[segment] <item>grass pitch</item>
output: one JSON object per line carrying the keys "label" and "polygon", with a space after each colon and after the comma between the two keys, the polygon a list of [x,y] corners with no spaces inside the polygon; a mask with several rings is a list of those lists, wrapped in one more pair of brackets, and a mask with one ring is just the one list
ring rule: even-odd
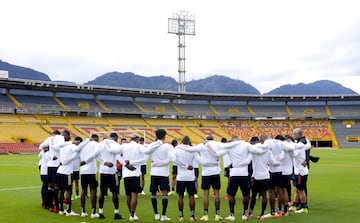
{"label": "grass pitch", "polygon": [[[312,223],[325,222],[329,223],[334,222],[358,222],[357,217],[357,212],[360,207],[359,201],[360,195],[360,149],[335,150],[319,149],[313,149],[312,155],[321,157],[319,163],[312,163],[308,180],[309,196],[308,202],[309,206],[309,214],[296,215],[292,213],[287,217],[279,219],[264,219],[268,222],[303,222]],[[36,223],[40,222],[47,223],[67,222],[71,223],[90,222],[114,222],[113,215],[113,207],[111,198],[106,199],[104,208],[106,219],[96,219],[60,216],[44,210],[40,207],[40,187],[41,183],[37,166],[38,160],[37,155],[1,155],[0,160],[0,222],[7,222]],[[140,222],[155,222],[149,194],[143,196],[139,195],[138,207],[136,213],[140,218]],[[177,195],[171,195],[169,201],[167,215],[172,219],[171,222],[178,222]],[[228,202],[224,200],[226,180],[223,176],[222,186],[221,211],[221,215],[225,217],[229,214]],[[123,182],[121,182],[120,207],[120,213],[128,218],[129,215],[123,193]],[[241,221],[242,206],[241,197],[238,191],[235,210],[236,221]],[[200,197],[196,201],[196,214],[199,218],[203,215],[202,206],[202,196],[199,192]],[[213,222],[215,208],[211,199],[209,210],[209,222]],[[80,200],[73,200],[73,210],[80,213]],[[187,203],[187,199],[185,199],[184,213],[186,222],[189,217],[189,211]],[[260,210],[260,200],[258,200],[255,209],[255,216],[259,214]],[[145,187],[148,192],[149,182],[149,175],[147,175],[146,183]],[[158,201],[158,208],[161,213],[161,199],[159,196]],[[87,199],[87,210],[90,214],[90,205]],[[250,218],[249,222],[255,222],[259,220]],[[129,222],[125,219],[117,221],[124,222]]]}

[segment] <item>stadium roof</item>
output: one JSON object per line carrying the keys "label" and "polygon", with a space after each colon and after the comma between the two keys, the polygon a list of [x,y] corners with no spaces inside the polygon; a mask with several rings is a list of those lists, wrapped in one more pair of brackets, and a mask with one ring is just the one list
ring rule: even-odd
{"label": "stadium roof", "polygon": [[59,92],[100,95],[123,96],[137,98],[157,98],[173,100],[198,100],[221,101],[250,101],[281,102],[304,101],[360,101],[360,94],[344,95],[268,95],[238,94],[191,93],[191,92],[180,93],[175,91],[169,91],[146,89],[126,88],[120,87],[104,86],[80,84],[61,82],[30,80],[11,78],[6,78],[4,79],[0,79],[0,88],[9,89],[35,90],[38,91],[47,91],[56,93]]}

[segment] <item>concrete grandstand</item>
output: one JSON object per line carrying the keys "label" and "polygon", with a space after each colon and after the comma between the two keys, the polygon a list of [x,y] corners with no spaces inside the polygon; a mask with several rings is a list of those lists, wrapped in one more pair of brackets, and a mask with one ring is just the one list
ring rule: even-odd
{"label": "concrete grandstand", "polygon": [[86,138],[93,132],[101,132],[141,130],[145,130],[147,143],[155,139],[154,131],[159,128],[167,129],[169,142],[174,138],[179,140],[185,135],[189,135],[194,144],[202,142],[205,135],[212,134],[218,141],[222,136],[230,139],[233,135],[247,141],[251,136],[267,133],[272,137],[278,134],[291,134],[293,129],[299,127],[303,129],[304,134],[311,140],[313,147],[354,148],[359,147],[360,135],[360,95],[238,95],[194,93],[183,93],[167,91],[109,87],[103,86],[72,84],[67,83],[4,78],[0,80],[0,154],[38,152],[37,146],[55,129],[70,130],[72,137],[79,136]]}

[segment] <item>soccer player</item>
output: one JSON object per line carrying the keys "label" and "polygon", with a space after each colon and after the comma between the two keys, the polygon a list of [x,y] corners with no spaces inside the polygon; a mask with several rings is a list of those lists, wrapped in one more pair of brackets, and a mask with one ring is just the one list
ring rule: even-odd
{"label": "soccer player", "polygon": [[[222,156],[223,162],[224,175],[227,179],[227,188],[229,187],[230,173],[230,169],[229,167],[231,163],[230,157],[229,157],[228,153],[227,153]],[[224,143],[226,143],[228,141],[224,136],[222,139],[221,137],[221,142]],[[225,199],[225,200],[229,200],[229,195],[227,192]]]}
{"label": "soccer player", "polygon": [[130,135],[130,143],[121,144],[119,147],[122,154],[121,161],[123,165],[122,171],[123,171],[124,184],[126,196],[127,205],[130,213],[129,220],[134,221],[140,220],[139,219],[135,212],[136,210],[138,198],[138,194],[141,190],[140,183],[140,177],[141,173],[140,171],[140,167],[142,163],[146,162],[147,157],[142,154],[141,149],[144,145],[139,144],[139,136],[135,133]]}
{"label": "soccer player", "polygon": [[195,151],[199,151],[201,159],[200,158],[200,163],[202,166],[202,181],[201,186],[204,195],[203,199],[203,203],[204,215],[199,219],[205,222],[209,220],[208,214],[209,200],[209,192],[211,186],[214,190],[215,200],[215,222],[224,219],[220,214],[220,198],[219,192],[221,187],[220,172],[220,162],[219,157],[215,156],[214,153],[219,150],[223,148],[223,143],[214,141],[213,137],[210,135],[205,136],[205,143],[202,143],[195,146]]}
{"label": "soccer player", "polygon": [[240,187],[242,193],[243,199],[243,211],[242,220],[248,220],[248,216],[246,215],[248,210],[250,193],[249,181],[249,177],[248,166],[252,159],[252,153],[262,154],[267,152],[267,150],[263,149],[256,148],[249,143],[238,139],[237,137],[233,137],[232,142],[225,145],[223,150],[217,151],[216,155],[220,156],[224,154],[228,154],[230,161],[229,170],[230,170],[229,174],[230,178],[229,181],[229,185],[227,189],[227,193],[229,194],[229,203],[230,215],[224,219],[231,221],[235,220],[234,210],[235,204],[235,198],[238,188]]}
{"label": "soccer player", "polygon": [[[70,142],[70,134],[68,131],[64,131],[63,134],[65,141],[64,143],[60,145],[60,165],[57,171],[59,175],[59,207],[60,205],[59,213],[60,215],[73,216],[78,216],[80,215],[71,210],[72,204],[71,198],[72,194],[72,186],[73,162],[78,155],[74,150],[74,146],[75,147],[82,142],[81,137],[75,137],[73,142]],[[64,211],[64,195],[66,191],[66,211]]]}
{"label": "soccer player", "polygon": [[[166,221],[172,220],[166,216],[166,212],[168,204],[168,192],[170,188],[169,183],[169,163],[175,159],[173,151],[173,147],[170,143],[165,143],[166,133],[165,129],[159,129],[155,131],[157,140],[146,147],[141,148],[145,154],[151,155],[152,162],[150,174],[151,176],[150,190],[151,194],[151,200],[155,216],[154,215],[155,220]],[[162,215],[158,214],[157,201],[156,194],[159,186],[162,194]]]}
{"label": "soccer player", "polygon": [[283,141],[282,148],[284,152],[283,157],[280,161],[281,161],[282,173],[282,181],[281,188],[283,200],[284,210],[283,208],[282,216],[288,216],[288,211],[289,207],[288,203],[290,199],[289,198],[289,191],[291,191],[291,181],[293,177],[293,152],[295,149],[295,147],[287,141],[285,141],[290,139],[291,138],[287,138],[280,135],[278,135],[274,138],[277,140]]}
{"label": "soccer player", "polygon": [[[146,195],[145,191],[144,193],[145,180],[145,176],[147,172],[147,162],[143,162],[145,163],[142,163],[140,169],[141,167],[141,174],[140,183],[141,191],[141,195]],[[139,139],[139,143],[144,146],[146,147],[145,141],[144,137],[140,137]],[[147,161],[149,159],[149,155],[144,154],[142,155],[146,157],[145,160]]]}
{"label": "soccer player", "polygon": [[[174,161],[178,168],[178,173],[176,179],[177,184],[176,187],[176,192],[178,195],[179,221],[184,221],[183,207],[184,205],[184,193],[186,188],[189,197],[190,221],[194,221],[198,219],[195,216],[195,200],[194,195],[196,191],[195,184],[195,176],[194,171],[193,164],[196,160],[200,160],[199,154],[195,152],[191,152],[185,151],[191,149],[190,143],[191,144],[189,136],[184,136],[182,140],[182,144],[176,146],[175,151],[175,156],[176,160]],[[186,150],[182,149],[187,146]]]}
{"label": "soccer player", "polygon": [[[270,210],[270,214],[272,218],[282,217],[281,212],[282,207],[283,203],[282,182],[282,165],[274,165],[270,164],[269,167],[270,174],[269,187],[269,192]],[[276,136],[274,140],[269,140],[270,144],[270,147],[273,157],[278,157],[278,160],[281,160],[282,157],[284,157],[283,147],[283,143],[281,140],[277,140],[281,137],[280,136]],[[277,196],[278,208],[277,212],[275,211],[276,196]]]}
{"label": "soccer player", "polygon": [[[281,165],[281,163],[275,159],[270,151],[260,154],[253,153],[253,157],[252,161],[253,165],[253,173],[254,181],[253,192],[251,196],[250,205],[249,217],[252,216],[256,201],[256,197],[258,192],[262,198],[262,202],[261,213],[257,218],[261,220],[265,219],[265,212],[267,204],[267,193],[269,182],[270,177],[269,170],[269,164],[274,165]],[[264,149],[268,147],[263,148],[261,144],[263,144],[269,137],[265,134],[260,135],[260,143],[253,145],[259,148]]]}
{"label": "soccer player", "polygon": [[99,150],[102,162],[100,165],[100,171],[99,169],[100,177],[100,185],[99,208],[99,218],[101,219],[105,218],[103,209],[104,205],[105,195],[108,189],[112,192],[112,199],[114,206],[114,219],[116,220],[125,218],[119,213],[119,204],[118,191],[117,186],[119,182],[116,173],[116,154],[119,154],[118,147],[119,146],[118,142],[118,135],[115,133],[111,133],[109,138],[103,140],[99,145]]}
{"label": "soccer player", "polygon": [[80,156],[77,156],[73,162],[73,179],[75,190],[75,196],[71,199],[76,199],[80,198],[79,191],[79,185],[80,173],[79,168],[80,160]]}
{"label": "soccer player", "polygon": [[[172,195],[175,194],[175,186],[177,185],[176,180],[178,172],[178,169],[176,164],[174,162],[172,165],[172,177],[171,190],[168,194],[168,195]],[[171,142],[171,146],[172,145],[175,150],[176,146],[178,146],[178,141],[175,139],[174,138]]]}
{"label": "soccer player", "polygon": [[48,210],[50,207],[50,200],[48,194],[48,172],[47,163],[48,161],[45,156],[45,153],[48,152],[49,148],[47,147],[46,147],[42,149],[38,156],[40,159],[40,178],[42,182],[41,192],[42,204],[41,204],[44,209]]}
{"label": "soccer player", "polygon": [[[305,146],[307,142],[305,138],[302,136],[301,129],[296,128],[298,129],[294,129],[293,134],[294,132],[294,138],[297,139],[296,150],[295,148],[293,159],[294,157],[294,172],[296,179],[296,191],[295,195],[294,200],[296,207],[295,213],[308,213],[307,200],[306,189],[308,173],[309,173],[308,167],[308,163],[306,161],[306,155]],[[288,210],[294,210],[294,206],[293,206]]]}
{"label": "soccer player", "polygon": [[96,159],[100,159],[99,154],[98,144],[99,138],[97,134],[91,134],[90,138],[81,143],[74,151],[79,152],[80,160],[80,165],[81,191],[81,207],[82,211],[81,213],[81,217],[87,217],[88,215],[85,208],[87,191],[89,187],[90,189],[91,213],[90,218],[99,218],[99,214],[96,211],[97,194],[98,182],[96,174],[98,170],[97,168]]}
{"label": "soccer player", "polygon": [[[40,149],[49,148],[49,150],[46,154],[45,156],[48,161],[47,165],[48,167],[48,183],[49,181],[48,190],[48,196],[50,200],[50,205],[49,210],[50,212],[59,213],[59,206],[58,195],[59,191],[58,182],[58,177],[57,170],[60,164],[59,159],[59,145],[64,142],[64,138],[58,130],[54,130],[51,136],[47,138],[44,142],[41,143],[39,147]],[[55,203],[55,206],[52,204]]]}
{"label": "soccer player", "polygon": [[[198,187],[199,171],[199,164],[200,160],[194,159],[193,168],[194,166],[194,172],[195,180],[194,178],[195,184],[195,191],[194,198],[197,199],[198,197]],[[190,146],[192,146],[191,142],[190,141]]]}

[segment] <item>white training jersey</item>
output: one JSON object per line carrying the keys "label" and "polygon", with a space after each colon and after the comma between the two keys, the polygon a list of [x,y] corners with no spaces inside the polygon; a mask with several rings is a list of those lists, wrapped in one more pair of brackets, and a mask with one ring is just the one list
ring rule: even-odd
{"label": "white training jersey", "polygon": [[[119,144],[115,141],[111,139],[105,139],[100,143],[99,144],[99,148],[100,158],[102,161],[100,165],[99,173],[104,174],[115,174],[116,172],[116,154],[120,154]],[[113,164],[112,168],[105,165],[104,165],[105,161]]]}
{"label": "white training jersey", "polygon": [[184,150],[185,146],[187,150],[191,150],[192,146],[188,145],[180,144],[182,145],[178,145],[175,149],[175,159],[174,163],[177,165],[178,169],[178,173],[176,177],[177,182],[178,181],[194,181],[195,179],[194,169],[190,170],[188,170],[188,166],[193,166],[194,163],[199,162],[200,158],[199,154],[196,152],[191,152]]}
{"label": "white training jersey", "polygon": [[57,173],[67,175],[69,175],[73,173],[73,161],[78,155],[77,153],[73,151],[75,149],[73,148],[78,146],[70,142],[66,142],[61,145],[60,146],[60,162],[61,164],[58,168]]}
{"label": "white training jersey", "polygon": [[295,144],[291,142],[283,141],[282,144],[283,144],[282,148],[284,152],[283,154],[283,158],[280,160],[282,164],[281,163],[282,169],[282,175],[292,175],[293,173],[293,153],[295,149]]}
{"label": "white training jersey", "polygon": [[134,141],[130,141],[129,143],[126,143],[119,145],[122,155],[121,159],[124,161],[129,160],[129,165],[130,165],[136,168],[135,170],[130,170],[125,166],[125,162],[122,162],[123,165],[122,170],[122,176],[123,178],[132,177],[139,177],[141,174],[141,165],[145,162],[147,158],[141,151],[144,146]]}
{"label": "white training jersey", "polygon": [[152,143],[151,143],[146,147],[142,147],[142,152],[146,154],[150,155],[152,163],[151,164],[150,176],[163,176],[168,177],[169,175],[169,165],[175,158],[173,147],[172,145],[168,143],[164,143],[160,140],[158,140]]}
{"label": "white training jersey", "polygon": [[228,145],[232,145],[233,144],[235,146],[227,147],[226,146],[227,153],[230,159],[231,164],[233,164],[233,168],[230,168],[230,176],[248,176],[248,166],[251,161],[252,157],[252,155],[249,151],[251,146],[252,145],[247,142],[242,140],[238,140],[230,143],[228,143]]}
{"label": "white training jersey", "polygon": [[303,165],[306,160],[305,145],[301,142],[295,144],[294,157],[293,155],[294,163],[294,174],[303,176],[308,175],[309,172],[308,169],[307,165]]}
{"label": "white training jersey", "polygon": [[[53,135],[49,137],[46,140],[40,144],[39,148],[42,149],[45,147],[49,147],[49,151],[46,153],[46,157],[48,160],[48,167],[58,167],[60,163],[59,158],[60,155],[59,150],[59,145],[63,143],[65,141],[63,136],[61,135]],[[54,157],[57,157],[56,161],[55,159],[54,161]]]}
{"label": "white training jersey", "polygon": [[[283,148],[283,143],[281,140],[273,139],[275,140],[267,139],[269,140],[265,140],[270,142],[270,149],[274,158],[277,158],[277,156],[279,161],[284,155]],[[282,172],[282,165],[272,165],[270,162],[269,167],[269,169],[271,173]]]}
{"label": "white training jersey", "polygon": [[230,155],[227,153],[222,156],[223,160],[223,168],[225,168],[229,166],[232,162],[230,158]]}
{"label": "white training jersey", "polygon": [[254,145],[255,148],[260,148],[267,152],[265,152],[260,154],[258,153],[253,153],[252,163],[253,169],[253,176],[255,180],[259,180],[270,179],[269,168],[269,164],[276,165],[281,165],[281,163],[280,162],[275,160],[270,150],[265,149],[262,144],[259,143]]}
{"label": "white training jersey", "polygon": [[99,143],[95,141],[91,141],[87,138],[86,140],[79,144],[75,149],[75,151],[79,153],[80,161],[85,161],[85,164],[82,166],[80,166],[80,174],[96,174],[98,169],[96,164],[96,160],[99,159],[101,162],[100,158]]}
{"label": "white training jersey", "polygon": [[80,165],[79,167],[80,161],[80,156],[78,155],[73,161],[73,170],[74,172],[79,171]]}
{"label": "white training jersey", "polygon": [[202,176],[206,176],[219,175],[221,171],[220,166],[220,159],[217,155],[216,157],[216,152],[222,150],[224,146],[224,143],[219,142],[211,140],[210,140],[205,143],[206,144],[203,143],[199,144],[194,147],[195,150],[200,152],[200,163],[202,166]]}
{"label": "white training jersey", "polygon": [[48,174],[48,170],[47,165],[48,161],[45,156],[46,153],[48,153],[43,150],[42,149],[38,155],[38,156],[40,160],[40,164],[39,162],[40,168],[40,175],[46,175]]}

